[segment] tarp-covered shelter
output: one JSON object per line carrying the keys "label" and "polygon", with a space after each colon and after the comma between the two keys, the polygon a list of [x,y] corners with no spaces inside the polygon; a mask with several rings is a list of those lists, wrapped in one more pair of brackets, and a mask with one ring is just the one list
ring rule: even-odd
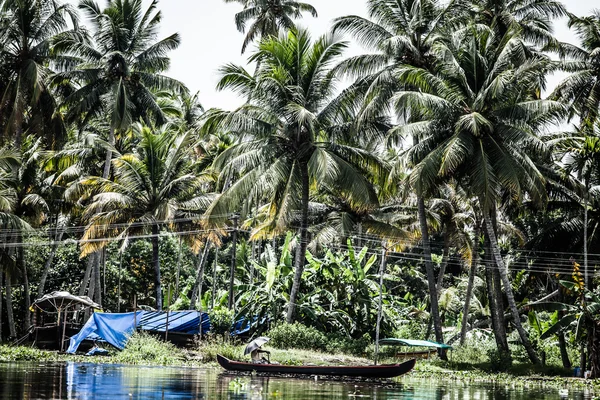
{"label": "tarp-covered shelter", "polygon": [[94,313],[79,333],[71,337],[70,345],[67,353],[74,354],[83,340],[103,340],[119,349],[123,349],[127,341],[135,329],[152,332],[167,332],[171,334],[196,335],[207,333],[210,329],[210,321],[207,314],[196,311],[173,311],[169,312],[147,311],[134,312],[117,314],[111,313]]}

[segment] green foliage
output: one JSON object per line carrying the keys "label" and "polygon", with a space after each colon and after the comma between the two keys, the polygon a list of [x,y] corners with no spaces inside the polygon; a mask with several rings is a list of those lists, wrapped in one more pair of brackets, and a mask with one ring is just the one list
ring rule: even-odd
{"label": "green foliage", "polygon": [[51,361],[55,359],[55,353],[45,351],[30,347],[18,346],[0,345],[0,362],[8,362],[31,361],[42,362],[47,361]]}
{"label": "green foliage", "polygon": [[224,335],[229,333],[231,329],[233,322],[234,316],[234,312],[230,310],[225,307],[220,307],[209,311],[208,314],[210,319],[211,325],[211,335]]}
{"label": "green foliage", "polygon": [[312,327],[308,327],[298,322],[292,324],[280,324],[270,329],[267,333],[267,335],[271,340],[270,344],[275,347],[283,349],[301,349],[327,351],[328,340],[325,334]]}
{"label": "green foliage", "polygon": [[491,369],[494,372],[504,372],[510,369],[512,363],[512,359],[510,355],[506,353],[502,352],[495,348],[489,348],[487,351],[487,357],[488,357]]}
{"label": "green foliage", "polygon": [[226,336],[216,335],[211,335],[205,340],[203,340],[199,343],[198,350],[202,355],[202,362],[217,362],[217,354],[233,360],[239,360],[243,359],[243,346],[231,342]]}
{"label": "green foliage", "polygon": [[114,360],[119,363],[137,365],[180,365],[185,359],[184,352],[169,342],[165,342],[147,333],[135,333],[129,340],[124,350],[116,354]]}

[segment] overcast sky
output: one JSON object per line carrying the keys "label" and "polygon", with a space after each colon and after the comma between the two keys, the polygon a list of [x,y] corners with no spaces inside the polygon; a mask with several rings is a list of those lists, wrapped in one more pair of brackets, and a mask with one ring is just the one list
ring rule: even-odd
{"label": "overcast sky", "polygon": [[[172,65],[168,75],[185,83],[192,92],[200,91],[201,101],[205,108],[216,107],[230,109],[240,104],[240,100],[230,92],[217,92],[215,88],[218,78],[217,69],[222,65],[228,63],[245,64],[246,56],[240,56],[243,35],[235,29],[234,14],[241,9],[239,4],[226,3],[222,0],[163,0],[158,4],[163,14],[162,30],[161,35],[166,36],[177,31],[182,36],[182,43],[178,50],[171,52]],[[307,0],[318,10],[319,18],[307,16],[298,23],[309,29],[314,37],[327,32],[333,19],[339,16],[353,14],[366,16],[365,0]],[[579,15],[589,14],[594,7],[593,1],[571,0],[562,1],[572,13]],[[577,43],[574,34],[566,27],[566,21],[558,21],[555,25],[556,36],[562,41]],[[346,55],[351,55],[360,52],[359,46],[351,46]],[[561,78],[558,76],[549,78],[549,86],[553,85]],[[79,0],[67,0],[76,5]],[[97,0],[100,5],[104,5],[104,0]],[[252,47],[246,52],[251,53]]]}

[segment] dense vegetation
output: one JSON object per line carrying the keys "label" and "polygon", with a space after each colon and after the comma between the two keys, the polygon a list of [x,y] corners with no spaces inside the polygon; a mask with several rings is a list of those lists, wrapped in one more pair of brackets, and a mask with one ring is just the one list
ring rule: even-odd
{"label": "dense vegetation", "polygon": [[[210,311],[216,330],[226,331],[239,316],[258,323],[253,329],[271,332],[282,347],[305,341],[322,350],[346,349],[353,342],[364,350],[381,319],[381,334],[459,343],[487,334],[495,344],[488,357],[502,368],[516,358],[542,364],[545,353],[557,348],[562,366],[570,367],[577,353],[597,377],[600,373],[600,301],[595,273],[600,247],[600,13],[577,17],[555,0],[367,0],[368,17],[342,16],[333,21],[332,33],[318,38],[295,26],[294,19],[317,12],[310,4],[281,0],[232,0],[243,6],[235,18],[237,29],[246,34],[242,50],[249,53],[248,66],[229,64],[221,68],[218,89],[235,91],[245,103],[235,110],[205,109],[183,83],[168,77],[169,52],[179,47],[180,35],[158,36],[161,18],[157,0],[145,7],[141,0],[109,0],[104,7],[91,0],[72,7],[57,0],[0,0],[0,340],[20,337],[31,325],[30,303],[36,297],[57,288],[90,297],[112,312],[131,310],[134,304],[170,309],[195,308]],[[556,18],[567,18],[580,43],[563,43],[553,36],[552,23]],[[364,54],[348,58],[343,54],[352,39],[363,47]],[[558,70],[567,76],[556,88],[547,88],[546,78]]]}

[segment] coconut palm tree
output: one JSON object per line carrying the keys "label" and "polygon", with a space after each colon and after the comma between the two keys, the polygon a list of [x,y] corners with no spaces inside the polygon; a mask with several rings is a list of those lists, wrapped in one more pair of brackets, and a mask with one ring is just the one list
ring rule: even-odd
{"label": "coconut palm tree", "polygon": [[53,41],[68,31],[70,23],[77,27],[77,17],[71,6],[52,0],[1,0],[0,5],[0,92],[2,96],[0,103],[0,134],[6,139],[15,140],[19,148],[25,132],[33,133],[45,139],[47,145],[54,146],[65,138],[66,130],[61,115],[58,111],[56,95],[48,88],[48,79],[52,72],[51,67],[64,64],[67,60],[52,49]]}
{"label": "coconut palm tree", "polygon": [[[353,110],[340,98],[334,97],[337,80],[331,69],[347,45],[329,35],[312,42],[307,31],[292,30],[276,38],[270,37],[261,42],[258,50],[249,60],[261,60],[258,68],[253,75],[239,66],[229,65],[222,68],[223,75],[218,87],[222,89],[229,88],[250,100],[232,113],[214,109],[208,112],[204,130],[219,129],[237,135],[238,141],[215,160],[215,167],[221,174],[222,184],[228,185],[208,212],[216,223],[221,222],[234,210],[242,209],[242,217],[252,209],[258,199],[267,199],[268,217],[263,224],[276,234],[293,228],[299,230],[299,250],[296,254],[294,279],[287,312],[287,321],[292,320],[305,261],[306,247],[308,243],[309,204],[312,190],[317,192],[322,185],[347,193],[348,201],[356,205],[377,203],[377,196],[372,186],[365,177],[380,170],[380,163],[370,152],[347,144],[344,139],[357,134],[352,123]],[[290,223],[296,219],[300,222],[296,227]]]}
{"label": "coconut palm tree", "polygon": [[17,209],[19,201],[16,187],[18,183],[16,178],[21,162],[19,154],[15,152],[4,149],[0,149],[0,226],[2,229],[0,251],[0,259],[2,268],[0,270],[0,286],[2,286],[2,276],[5,276],[5,293],[7,314],[10,336],[16,338],[16,328],[13,310],[12,291],[13,278],[21,273],[17,267],[17,262],[19,246],[14,245],[16,235],[30,228],[28,224],[16,215],[15,210]]}
{"label": "coconut palm tree", "polygon": [[[155,91],[184,91],[183,84],[162,74],[169,68],[170,60],[167,55],[169,51],[176,49],[180,43],[180,36],[176,33],[157,41],[158,32],[162,18],[161,12],[156,10],[159,0],[153,0],[147,8],[143,9],[142,0],[110,0],[104,10],[93,0],[81,0],[79,6],[91,24],[92,38],[82,33],[63,36],[55,45],[57,49],[71,55],[79,64],[74,68],[56,75],[53,79],[55,83],[70,82],[75,88],[66,98],[64,104],[68,111],[67,116],[69,120],[74,121],[81,127],[88,125],[93,118],[108,118],[110,125],[108,141],[113,146],[115,142],[115,132],[127,130],[132,122],[142,119],[147,124],[155,123],[164,124],[166,119],[156,99]],[[107,151],[103,177],[108,178],[112,151]]]}
{"label": "coconut palm tree", "polygon": [[[184,85],[177,81],[164,75],[170,64],[167,54],[179,46],[180,38],[176,33],[158,41],[158,33],[162,19],[161,12],[157,10],[158,0],[153,0],[145,10],[142,0],[110,0],[104,9],[92,0],[81,0],[78,5],[91,24],[91,38],[85,31],[62,36],[55,44],[56,50],[68,54],[75,66],[54,76],[53,81],[56,86],[64,85],[66,81],[70,86],[63,105],[67,111],[66,118],[80,128],[86,127],[96,119],[103,119],[110,123],[108,132],[101,132],[108,142],[102,177],[109,178],[116,134],[126,132],[133,122],[141,119],[147,124],[155,123],[162,124],[167,120],[155,93],[169,91],[184,92]],[[98,277],[102,255],[93,253],[93,267]]]}
{"label": "coconut palm tree", "polygon": [[553,34],[552,20],[566,16],[567,12],[565,5],[555,0],[455,0],[452,5],[454,17],[457,23],[468,18],[494,28],[502,36],[513,26],[518,26],[524,39],[532,44],[557,50],[559,44]]}
{"label": "coconut palm tree", "polygon": [[[309,12],[313,17],[317,17],[317,12],[315,8],[308,3],[286,0],[225,0],[226,3],[239,3],[243,5],[244,9],[235,15],[235,20],[238,31],[242,33],[246,33],[242,48],[242,53],[244,53],[248,45],[258,39],[259,40],[271,36],[278,36],[280,29],[290,30],[296,28],[294,20],[302,17],[302,12]],[[249,27],[246,27],[250,21],[253,21]]]}
{"label": "coconut palm tree", "polygon": [[600,11],[596,10],[592,15],[585,17],[579,17],[569,14],[569,27],[574,29],[581,42],[580,46],[569,44],[562,44],[561,56],[562,56],[561,68],[569,74],[554,90],[550,97],[556,100],[569,104],[570,118],[578,117],[580,121],[580,128],[590,130],[597,124],[600,110],[600,59],[596,56],[600,48]]}
{"label": "coconut palm tree", "polygon": [[[362,93],[367,101],[363,102],[359,116],[359,121],[368,120],[390,111],[390,100],[396,92],[407,89],[407,84],[399,81],[396,76],[399,69],[406,65],[410,65],[427,70],[433,68],[433,59],[430,54],[430,50],[436,38],[443,34],[452,2],[442,9],[436,0],[402,0],[398,1],[368,0],[369,19],[358,16],[348,16],[339,18],[334,21],[333,31],[349,33],[371,53],[349,58],[338,66],[338,71],[360,78],[351,88],[352,92]],[[423,244],[425,264],[431,299],[431,312],[437,342],[443,342],[442,326],[438,306],[436,283],[431,256],[431,250],[425,200],[422,193],[417,189],[417,213],[419,217],[420,235]],[[403,169],[395,168],[401,174],[391,174],[394,185],[397,177],[403,173]],[[400,112],[399,119],[404,121],[409,115]],[[398,137],[394,128],[390,131],[391,137]]]}
{"label": "coconut palm tree", "polygon": [[162,295],[160,275],[159,240],[161,229],[173,223],[182,210],[204,210],[210,202],[210,198],[204,194],[203,185],[204,177],[193,174],[193,166],[190,162],[193,151],[192,133],[178,134],[173,130],[164,125],[155,135],[148,127],[137,124],[136,129],[140,141],[131,154],[123,154],[112,161],[115,168],[114,180],[98,177],[85,177],[67,190],[67,197],[78,198],[87,191],[92,197],[83,214],[83,219],[88,222],[83,238],[82,255],[90,254],[103,248],[112,237],[124,241],[124,246],[137,235],[149,233],[152,246],[153,266],[155,277],[156,307],[162,310]]}
{"label": "coconut palm tree", "polygon": [[[419,120],[403,126],[402,130],[423,139],[408,151],[406,156],[413,168],[408,178],[412,185],[423,191],[434,190],[443,179],[454,178],[461,182],[467,194],[478,198],[483,218],[484,229],[490,244],[494,261],[498,268],[517,330],[532,362],[540,362],[521,323],[508,274],[498,246],[494,220],[499,197],[506,190],[513,200],[519,201],[526,194],[539,205],[546,200],[545,178],[534,162],[535,155],[547,155],[547,148],[538,134],[547,124],[558,121],[565,112],[564,106],[557,102],[537,99],[536,94],[544,84],[544,73],[549,67],[549,58],[531,51],[517,31],[510,31],[501,37],[491,29],[483,28],[479,25],[470,25],[439,41],[431,48],[439,61],[433,73],[422,68],[407,66],[400,74],[400,80],[420,90],[399,92],[395,98],[396,108],[419,116]],[[478,40],[485,36],[487,41]]]}

